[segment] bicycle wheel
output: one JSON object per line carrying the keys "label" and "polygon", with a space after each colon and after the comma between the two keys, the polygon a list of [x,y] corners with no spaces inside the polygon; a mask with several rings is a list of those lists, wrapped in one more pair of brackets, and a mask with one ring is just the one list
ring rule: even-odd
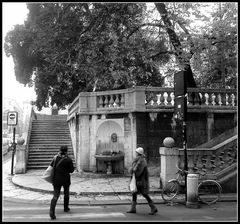
{"label": "bicycle wheel", "polygon": [[180,187],[180,185],[178,181],[176,180],[171,180],[173,181],[169,181],[164,187],[162,191],[162,197],[164,201],[168,202],[175,198],[179,191]]}
{"label": "bicycle wheel", "polygon": [[219,183],[213,180],[205,180],[199,184],[198,189],[198,197],[199,199],[202,203],[210,205],[211,204],[216,203],[219,199],[221,195],[221,191],[222,191],[221,187]]}

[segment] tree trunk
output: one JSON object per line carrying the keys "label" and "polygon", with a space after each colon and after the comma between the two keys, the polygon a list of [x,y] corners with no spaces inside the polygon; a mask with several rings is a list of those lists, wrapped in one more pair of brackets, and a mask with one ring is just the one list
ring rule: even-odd
{"label": "tree trunk", "polygon": [[171,42],[176,52],[176,56],[180,64],[184,67],[184,71],[188,74],[186,76],[187,78],[186,83],[187,87],[197,87],[193,75],[190,63],[190,58],[188,58],[185,56],[184,56],[181,44],[179,39],[175,32],[171,22],[168,16],[168,12],[167,11],[164,3],[155,3],[157,9],[160,14],[165,26]]}

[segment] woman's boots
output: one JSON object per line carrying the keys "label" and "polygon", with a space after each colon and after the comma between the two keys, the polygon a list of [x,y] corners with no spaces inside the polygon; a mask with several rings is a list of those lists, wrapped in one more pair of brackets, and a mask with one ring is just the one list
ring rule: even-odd
{"label": "woman's boots", "polygon": [[150,201],[149,205],[151,209],[151,213],[150,211],[149,215],[153,215],[158,212],[158,210],[152,201],[151,203]]}
{"label": "woman's boots", "polygon": [[69,212],[70,210],[69,206],[68,208],[69,204],[69,197],[64,197],[64,212]]}
{"label": "woman's boots", "polygon": [[137,203],[133,201],[132,202],[131,207],[129,211],[126,212],[128,213],[136,213],[136,205]]}
{"label": "woman's boots", "polygon": [[49,214],[51,219],[54,220],[52,219],[56,219],[55,213],[55,209],[57,201],[58,200],[52,199],[51,201]]}

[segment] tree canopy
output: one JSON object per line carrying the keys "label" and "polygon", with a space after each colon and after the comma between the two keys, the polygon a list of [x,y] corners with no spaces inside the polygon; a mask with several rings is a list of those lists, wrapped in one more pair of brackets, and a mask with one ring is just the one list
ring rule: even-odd
{"label": "tree canopy", "polygon": [[[97,91],[126,88],[138,85],[149,86],[162,86],[164,77],[159,68],[166,67],[166,74],[170,73],[174,74],[177,70],[186,69],[189,73],[189,86],[204,85],[211,85],[212,81],[221,80],[221,87],[228,85],[232,87],[236,78],[236,47],[237,39],[236,24],[237,8],[235,3],[215,4],[210,14],[206,16],[199,10],[201,3],[155,3],[156,8],[150,10],[146,3],[26,3],[29,10],[28,18],[23,25],[17,25],[6,34],[4,47],[6,55],[14,58],[16,80],[26,85],[34,85],[37,97],[36,104],[39,109],[56,103],[59,108],[65,108],[81,91]],[[207,23],[200,30],[196,30],[192,25],[196,18]]]}

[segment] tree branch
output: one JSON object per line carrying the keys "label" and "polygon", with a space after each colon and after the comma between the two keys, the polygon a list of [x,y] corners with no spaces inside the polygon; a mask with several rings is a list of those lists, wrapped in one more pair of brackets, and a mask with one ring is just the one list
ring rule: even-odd
{"label": "tree branch", "polygon": [[152,57],[152,59],[162,54],[172,54],[176,55],[176,53],[171,51],[165,51],[161,52],[158,52],[158,53],[151,56],[146,59],[151,59]]}
{"label": "tree branch", "polygon": [[129,39],[131,35],[132,35],[142,27],[147,26],[152,26],[163,27],[161,23],[146,23],[142,24],[134,29],[132,31],[127,37],[127,39]]}

